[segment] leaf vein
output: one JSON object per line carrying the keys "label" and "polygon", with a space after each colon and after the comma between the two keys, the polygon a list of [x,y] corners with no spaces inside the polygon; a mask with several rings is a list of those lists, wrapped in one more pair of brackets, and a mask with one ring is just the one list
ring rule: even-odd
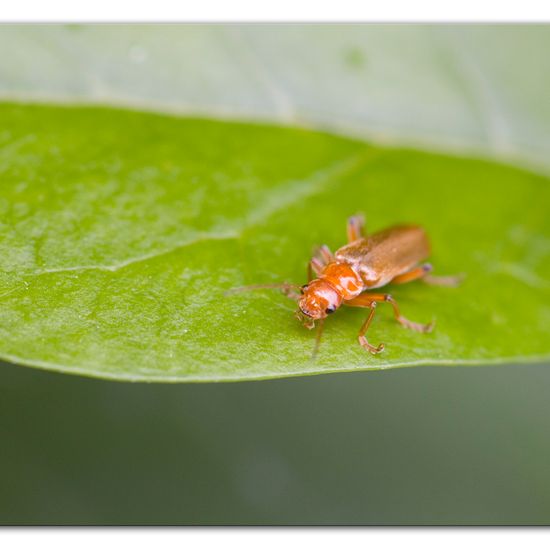
{"label": "leaf vein", "polygon": [[333,163],[300,180],[293,180],[287,185],[279,187],[266,198],[263,204],[255,208],[242,225],[233,231],[216,233],[205,233],[174,245],[166,249],[141,255],[107,265],[81,265],[46,268],[32,271],[29,275],[38,276],[60,273],[84,271],[99,271],[116,272],[127,267],[171,254],[180,249],[200,243],[212,240],[236,240],[243,236],[244,231],[268,219],[273,215],[305,199],[323,192],[328,184],[338,177],[349,175],[375,157],[378,152],[368,148]]}

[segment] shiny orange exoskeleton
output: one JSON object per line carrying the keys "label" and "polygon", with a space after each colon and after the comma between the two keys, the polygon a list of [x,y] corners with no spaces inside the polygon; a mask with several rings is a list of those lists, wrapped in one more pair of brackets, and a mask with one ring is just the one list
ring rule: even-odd
{"label": "shiny orange exoskeleton", "polygon": [[323,320],[342,305],[371,309],[369,315],[361,327],[358,335],[359,343],[374,355],[384,350],[384,343],[376,346],[369,343],[365,335],[374,315],[377,304],[383,302],[391,304],[397,321],[405,327],[420,332],[431,332],[435,323],[422,324],[413,322],[401,315],[397,303],[390,294],[370,291],[390,284],[401,284],[420,279],[428,283],[455,287],[460,277],[434,277],[430,275],[432,268],[430,264],[419,263],[430,255],[430,247],[427,235],[421,227],[416,225],[405,225],[395,226],[368,236],[364,234],[364,221],[362,216],[353,216],[348,220],[347,229],[348,243],[332,254],[328,247],[322,245],[308,264],[308,283],[301,287],[287,283],[271,285],[255,285],[235,290],[243,290],[255,288],[282,288],[287,295],[298,302],[297,316],[307,328],[313,328],[316,320],[321,322],[317,340],[318,345]]}

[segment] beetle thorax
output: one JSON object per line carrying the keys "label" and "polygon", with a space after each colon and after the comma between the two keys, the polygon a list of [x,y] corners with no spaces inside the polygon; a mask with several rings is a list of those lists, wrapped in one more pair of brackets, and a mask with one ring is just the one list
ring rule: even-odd
{"label": "beetle thorax", "polygon": [[321,275],[320,278],[330,283],[342,297],[343,300],[349,300],[359,295],[364,289],[364,284],[360,276],[349,263],[341,262],[332,262],[326,266]]}

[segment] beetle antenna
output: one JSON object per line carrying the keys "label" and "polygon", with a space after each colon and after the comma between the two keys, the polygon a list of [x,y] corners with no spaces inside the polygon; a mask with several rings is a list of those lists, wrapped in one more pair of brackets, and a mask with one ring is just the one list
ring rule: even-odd
{"label": "beetle antenna", "polygon": [[226,295],[230,295],[242,292],[250,291],[260,289],[282,289],[287,295],[290,291],[295,290],[300,291],[301,287],[299,285],[291,283],[268,283],[264,284],[257,284],[238,287],[230,289],[223,294]]}
{"label": "beetle antenna", "polygon": [[315,359],[319,350],[320,345],[321,341],[321,337],[323,332],[324,323],[324,319],[320,319],[318,322],[318,327],[317,329],[315,343],[311,358],[313,360]]}

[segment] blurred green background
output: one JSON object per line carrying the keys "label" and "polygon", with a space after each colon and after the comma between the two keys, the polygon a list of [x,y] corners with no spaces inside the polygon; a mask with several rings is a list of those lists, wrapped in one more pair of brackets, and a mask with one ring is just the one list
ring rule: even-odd
{"label": "blurred green background", "polygon": [[0,383],[0,421],[2,489],[0,493],[0,523],[93,524],[517,524],[549,523],[550,511],[550,401],[548,397],[550,374],[549,365],[469,368],[422,367],[343,375],[329,375],[276,381],[203,385],[135,385],[91,380],[2,364]]}
{"label": "blurred green background", "polygon": [[[0,524],[487,524],[547,524],[550,520],[550,365],[467,368],[418,368],[262,382],[212,385],[131,385],[65,376],[4,364],[0,366]],[[198,26],[13,26],[0,27],[0,71],[0,98],[110,103],[186,113],[263,120],[325,128],[383,143],[396,143],[502,159],[547,172],[550,166],[550,59],[547,55],[550,34],[548,26]]]}

